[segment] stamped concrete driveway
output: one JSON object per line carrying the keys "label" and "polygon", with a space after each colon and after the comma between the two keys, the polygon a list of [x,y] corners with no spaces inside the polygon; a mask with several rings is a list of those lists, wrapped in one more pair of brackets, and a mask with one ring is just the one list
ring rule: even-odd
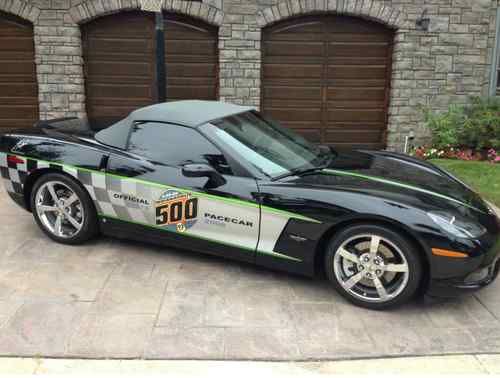
{"label": "stamped concrete driveway", "polygon": [[357,308],[347,303],[322,280],[312,280],[189,252],[103,238],[85,246],[70,247],[57,244],[49,240],[39,231],[30,215],[13,205],[2,190],[0,194],[0,356],[92,357],[97,358],[204,359],[246,359],[285,360],[330,359],[400,355],[420,355],[450,353],[477,353],[500,352],[500,280],[477,295],[444,303],[425,304],[419,301],[390,312],[374,312]]}

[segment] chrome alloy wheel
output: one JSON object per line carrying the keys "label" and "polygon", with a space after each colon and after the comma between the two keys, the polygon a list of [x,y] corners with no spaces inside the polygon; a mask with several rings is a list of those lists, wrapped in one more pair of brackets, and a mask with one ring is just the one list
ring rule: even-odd
{"label": "chrome alloy wheel", "polygon": [[409,277],[409,268],[408,263],[404,255],[398,247],[388,239],[376,235],[367,234],[363,235],[357,235],[345,241],[336,251],[334,259],[334,273],[341,286],[351,295],[365,301],[381,303],[386,302],[398,296],[407,286]]}
{"label": "chrome alloy wheel", "polygon": [[35,201],[36,210],[39,218],[46,229],[56,236],[62,238],[70,238],[77,234],[82,229],[84,221],[84,213],[82,204],[80,199],[72,189],[67,185],[59,181],[50,181],[43,184],[37,191]]}

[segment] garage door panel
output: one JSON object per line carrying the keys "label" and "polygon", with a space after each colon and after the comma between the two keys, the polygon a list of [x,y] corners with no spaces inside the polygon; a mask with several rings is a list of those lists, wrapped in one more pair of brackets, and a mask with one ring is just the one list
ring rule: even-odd
{"label": "garage door panel", "polygon": [[[34,76],[34,72],[33,74],[12,74],[14,75],[6,74],[0,75],[0,84],[10,84],[8,83],[17,84],[24,84],[33,85],[30,82]],[[37,86],[36,83],[34,83],[33,82],[35,90]],[[33,98],[35,98],[34,94],[33,93]],[[0,98],[2,94],[0,92]]]}
{"label": "garage door panel", "polygon": [[388,45],[386,44],[379,45],[365,44],[354,44],[348,43],[344,44],[334,43],[330,43],[328,47],[328,53],[330,57],[371,57],[386,57]]}
{"label": "garage door panel", "polygon": [[321,109],[319,108],[316,109],[312,108],[303,109],[291,108],[266,108],[266,114],[268,114],[274,119],[280,120],[286,123],[288,121],[311,121],[311,127],[313,127],[314,122],[318,120],[321,114]]}
{"label": "garage door panel", "polygon": [[356,122],[348,121],[337,121],[339,120],[331,121],[331,120],[326,123],[327,127],[326,130],[357,130],[361,132],[367,131],[378,132],[383,132],[385,128],[384,122],[374,121],[354,121]]}
{"label": "garage door panel", "polygon": [[0,130],[4,131],[8,130],[13,129],[25,128],[34,126],[38,119],[38,115],[37,117],[32,119],[26,118],[0,118]]}
{"label": "garage door panel", "polygon": [[[4,62],[10,64],[14,63],[16,64],[33,62],[34,58],[34,51],[7,51],[3,50],[0,62]],[[33,72],[35,72],[35,66],[33,63],[32,68]],[[1,40],[0,45],[1,47]]]}
{"label": "garage door panel", "polygon": [[267,79],[264,88],[280,88],[278,87],[286,88],[290,87],[309,88],[316,88],[316,89],[322,85],[322,79],[320,78],[315,79],[301,78],[293,79],[295,78],[289,79],[282,78],[278,79]]}
{"label": "garage door panel", "polygon": [[167,66],[174,64],[197,64],[201,63],[206,64],[210,64],[217,68],[218,66],[218,58],[213,56],[201,55],[166,55],[166,62]]}
{"label": "garage door panel", "polygon": [[314,87],[296,87],[298,86],[291,87],[275,86],[277,87],[269,86],[265,86],[264,91],[265,91],[264,95],[273,98],[273,100],[290,100],[294,99],[301,100],[303,103],[308,100],[317,100],[321,101],[322,92],[320,88]]}
{"label": "garage door panel", "polygon": [[89,41],[88,49],[88,56],[95,56],[99,52],[104,52],[107,54],[116,53],[120,56],[127,55],[140,54],[144,53],[145,49],[150,51],[154,48],[153,41],[146,39],[132,39],[105,38],[101,39],[94,39]]}
{"label": "garage door panel", "polygon": [[216,74],[216,64],[212,64],[184,63],[169,63],[168,66],[168,73],[169,77],[207,77],[214,78]]}
{"label": "garage door panel", "polygon": [[13,105],[28,105],[33,107],[33,113],[38,115],[38,109],[37,111],[38,102],[38,98],[29,96],[25,97],[21,96],[5,96],[2,94],[0,94],[0,107],[10,107]]}
{"label": "garage door panel", "polygon": [[330,42],[344,42],[367,43],[369,42],[374,43],[386,43],[390,42],[390,38],[385,34],[375,33],[360,33],[356,31],[351,33],[341,32],[330,32],[326,39]]}
{"label": "garage door panel", "polygon": [[207,86],[199,85],[194,86],[174,85],[168,85],[167,88],[167,97],[169,101],[176,100],[192,99],[194,98],[204,100],[212,100],[213,90],[213,85],[205,85]]}
{"label": "garage door panel", "polygon": [[387,78],[379,79],[364,79],[360,80],[354,79],[349,79],[338,78],[334,79],[325,79],[324,83],[327,87],[348,88],[365,88],[369,90],[374,89],[384,90],[387,83]]}
{"label": "garage door panel", "polygon": [[330,79],[358,79],[356,80],[365,79],[385,79],[387,67],[383,66],[339,66],[329,65],[327,69],[327,77]]}
{"label": "garage door panel", "polygon": [[0,83],[0,96],[4,97],[8,96],[11,97],[27,97],[38,98],[35,96],[37,89],[36,83]]}
{"label": "garage door panel", "polygon": [[326,132],[325,138],[328,143],[345,143],[354,140],[358,143],[368,143],[375,144],[379,143],[382,136],[382,130],[366,131],[360,131],[354,127],[346,130],[334,129],[328,129]]}
{"label": "garage door panel", "polygon": [[92,61],[87,65],[87,73],[91,76],[101,76],[101,79],[111,81],[119,81],[122,76],[132,75],[135,77],[140,77],[144,82],[144,78],[149,76],[154,68],[150,62],[138,62]]}
{"label": "garage door panel", "polygon": [[331,17],[329,22],[326,23],[325,28],[329,37],[332,38],[335,34],[340,33],[361,34],[359,33],[368,34],[382,34],[387,35],[388,30],[383,25],[372,22],[367,21],[359,18],[349,17],[338,16],[334,17]]}
{"label": "garage door panel", "polygon": [[361,122],[365,121],[380,122],[384,122],[385,118],[385,113],[381,110],[366,110],[344,109],[334,109],[327,112],[329,122],[330,121],[346,121]]}
{"label": "garage door panel", "polygon": [[[323,105],[322,98],[306,99],[280,98],[275,98],[268,101],[263,108],[265,110],[274,108],[275,109],[281,109],[285,110],[290,108],[302,111],[310,109],[316,110],[317,109],[321,109]],[[320,120],[311,120],[315,122],[320,122]]]}
{"label": "garage door panel", "polygon": [[264,53],[268,56],[299,56],[303,57],[312,56],[320,56],[324,54],[325,47],[323,43],[317,42],[311,42],[305,43],[301,41],[297,42],[286,42],[270,41],[265,44],[264,49]]}
{"label": "garage door panel", "polygon": [[13,128],[26,127],[31,127],[38,118],[39,114],[38,105],[38,92],[36,76],[33,27],[29,23],[14,16],[0,12],[0,131]]}
{"label": "garage door panel", "polygon": [[336,65],[340,66],[344,65],[371,66],[387,66],[388,62],[387,57],[369,57],[366,56],[362,57],[328,57],[327,64],[334,66]]}
{"label": "garage door panel", "polygon": [[188,76],[184,77],[179,76],[175,77],[170,77],[168,80],[168,85],[175,85],[198,86],[206,86],[210,85],[212,86],[217,83],[216,82],[216,78],[210,76],[202,77]]}
{"label": "garage door panel", "polygon": [[264,79],[268,78],[321,78],[322,76],[323,69],[322,65],[316,64],[297,64],[293,65],[279,64],[266,64],[263,68],[263,75]]}
{"label": "garage door panel", "polygon": [[211,39],[211,33],[203,28],[196,28],[192,29],[188,28],[173,28],[168,25],[165,28],[165,32],[169,34],[169,38],[180,41],[189,42],[201,42]]}
{"label": "garage door panel", "polygon": [[150,15],[140,12],[124,12],[114,15],[102,17],[90,23],[98,23],[98,27],[90,28],[86,28],[86,35],[92,39],[104,39],[108,38],[127,39],[133,39],[150,38],[150,29],[144,25],[145,19],[152,21],[153,17]]}
{"label": "garage door panel", "polygon": [[307,32],[301,32],[298,30],[294,33],[276,33],[272,35],[269,41],[278,42],[278,41],[283,42],[305,43],[310,42],[317,42],[319,38],[317,38],[323,34],[321,30],[314,32],[315,31]]}
{"label": "garage door panel", "polygon": [[328,88],[327,97],[330,100],[339,100],[343,101],[348,100],[368,100],[383,101],[385,98],[385,88],[339,88],[331,87]]}
{"label": "garage door panel", "polygon": [[168,35],[169,40],[166,40],[165,49],[167,57],[175,54],[186,55],[206,56],[213,57],[214,45],[214,41],[212,40],[189,41],[181,40],[171,40],[172,36]]}
{"label": "garage door panel", "polygon": [[4,51],[15,52],[27,52],[25,51],[31,52],[34,50],[33,45],[33,39],[28,37],[4,36],[3,35],[4,31],[0,29],[0,43]]}
{"label": "garage door panel", "polygon": [[29,78],[34,76],[35,72],[35,67],[32,61],[18,61],[14,59],[2,59],[6,56],[2,56],[0,59],[0,75],[4,76],[8,76],[23,75]]}
{"label": "garage door panel", "polygon": [[334,109],[338,108],[343,109],[375,109],[377,110],[383,108],[385,104],[383,100],[376,101],[356,100],[355,101],[349,100],[338,100],[334,101],[327,101],[327,105],[328,109]]}
{"label": "garage door panel", "polygon": [[[32,120],[38,118],[38,113],[37,108],[33,106],[33,104],[26,105],[16,104],[16,106],[8,105],[4,105],[3,100],[0,106],[0,112],[3,118],[11,119],[14,118],[25,119]],[[1,102],[1,97],[0,100]]]}
{"label": "garage door panel", "polygon": [[164,15],[165,19],[165,23],[164,28],[165,32],[170,35],[170,38],[176,40],[195,40],[200,39],[204,40],[211,39],[211,30],[206,25],[199,23],[194,23],[190,21],[186,21],[186,19],[165,13]]}
{"label": "garage door panel", "polygon": [[137,99],[141,99],[146,100],[150,99],[154,95],[150,86],[146,85],[135,85],[129,84],[125,85],[121,84],[99,84],[89,83],[88,88],[88,93],[92,98],[97,99],[105,100],[106,99],[110,100],[114,98],[118,98],[127,99],[130,101]]}
{"label": "garage door panel", "polygon": [[154,67],[154,62],[149,62],[145,60],[144,56],[146,52],[139,53],[119,52],[120,53],[112,52],[102,51],[98,53],[85,54],[86,61],[85,62],[85,69],[95,63],[99,64],[102,62],[108,62],[112,63],[117,62],[122,64],[125,63],[132,63],[130,64],[139,63],[147,63]]}
{"label": "garage door panel", "polygon": [[323,22],[314,20],[303,22],[298,22],[291,20],[293,21],[286,22],[269,31],[267,38],[269,40],[303,40],[309,37],[313,40],[317,40],[317,35],[324,33],[325,27]]}
{"label": "garage door panel", "polygon": [[324,64],[325,59],[320,56],[316,56],[309,55],[305,56],[272,56],[266,57],[265,65],[272,64],[279,64],[283,65],[285,61],[289,66],[296,65],[320,65]]}

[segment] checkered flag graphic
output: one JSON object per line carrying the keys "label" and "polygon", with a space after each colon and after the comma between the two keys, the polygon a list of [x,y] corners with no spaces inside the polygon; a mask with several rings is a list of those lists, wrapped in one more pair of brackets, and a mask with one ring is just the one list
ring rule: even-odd
{"label": "checkered flag graphic", "polygon": [[162,7],[163,1],[161,0],[140,0],[141,10],[149,12],[160,12],[162,11]]}

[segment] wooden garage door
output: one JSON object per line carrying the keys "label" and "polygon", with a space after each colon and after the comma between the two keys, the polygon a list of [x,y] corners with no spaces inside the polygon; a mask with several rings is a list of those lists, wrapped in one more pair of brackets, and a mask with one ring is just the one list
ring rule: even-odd
{"label": "wooden garage door", "polygon": [[86,80],[87,113],[93,127],[100,128],[108,125],[124,117],[132,110],[153,103],[184,99],[217,99],[217,64],[218,60],[217,43],[218,29],[189,18],[164,14],[156,16],[150,13],[138,12],[127,12],[100,18],[83,26],[84,53]]}
{"label": "wooden garage door", "polygon": [[85,67],[87,115],[93,127],[99,128],[110,124],[122,118],[136,108],[154,103],[156,98],[155,88],[154,84],[156,79],[155,51],[155,19],[153,15],[140,12],[128,12],[99,18],[83,26],[83,43]]}
{"label": "wooden garage door", "polygon": [[206,24],[179,17],[165,15],[164,27],[166,72],[166,97],[168,101],[190,99],[217,100],[218,68],[217,28]]}
{"label": "wooden garage door", "polygon": [[0,132],[9,129],[20,127],[31,127],[38,118],[38,94],[34,56],[34,50],[33,29],[32,25],[14,17],[0,12]]}
{"label": "wooden garage door", "polygon": [[285,125],[296,130],[310,140],[319,143],[351,148],[381,148],[385,146],[385,136],[390,77],[391,51],[393,32],[380,25],[356,18],[336,16],[317,16],[298,19],[283,23],[264,30],[263,41],[262,108],[264,112]]}

